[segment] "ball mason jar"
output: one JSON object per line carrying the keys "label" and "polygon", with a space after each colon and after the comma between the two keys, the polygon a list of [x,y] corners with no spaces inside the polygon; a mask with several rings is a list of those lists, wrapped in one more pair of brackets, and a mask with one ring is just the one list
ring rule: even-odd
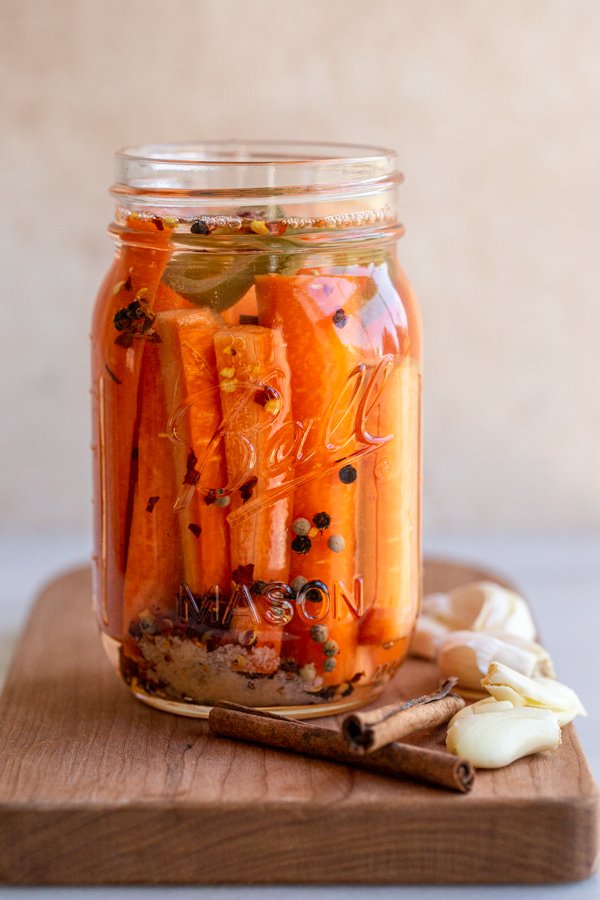
{"label": "ball mason jar", "polygon": [[94,603],[108,657],[137,698],[162,710],[204,717],[213,703],[225,700],[305,718],[350,709],[375,698],[406,655],[420,600],[420,323],[415,299],[398,261],[397,191],[401,180],[395,153],[373,147],[275,142],[205,142],[132,147],[116,154],[115,215],[111,229],[116,253],[95,307],[92,338],[95,489]]}

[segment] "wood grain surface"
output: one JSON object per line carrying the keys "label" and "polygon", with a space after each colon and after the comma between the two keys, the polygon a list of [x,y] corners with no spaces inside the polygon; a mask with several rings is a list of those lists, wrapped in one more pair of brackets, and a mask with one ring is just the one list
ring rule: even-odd
{"label": "wood grain surface", "polygon": [[[594,872],[598,849],[598,794],[572,725],[565,728],[560,749],[519,761],[506,769],[479,772],[473,793],[463,796],[408,781],[394,780],[335,764],[209,736],[205,722],[161,713],[136,701],[110,668],[101,647],[91,610],[89,572],[78,569],[50,583],[35,605],[0,702],[0,881],[13,884],[403,883],[539,883],[582,879]],[[409,659],[379,703],[422,693],[437,685],[439,674],[432,664]],[[488,574],[478,570],[431,560],[426,566],[426,589],[435,591]],[[424,744],[442,746],[444,726],[420,738]]]}

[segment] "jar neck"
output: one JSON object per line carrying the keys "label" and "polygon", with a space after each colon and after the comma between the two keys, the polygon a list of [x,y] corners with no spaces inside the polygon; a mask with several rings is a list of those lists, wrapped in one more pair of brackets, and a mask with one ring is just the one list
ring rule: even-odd
{"label": "jar neck", "polygon": [[319,238],[333,241],[374,238],[403,233],[398,221],[398,187],[402,180],[395,153],[377,148],[337,145],[295,145],[279,142],[227,142],[198,144],[154,145],[123,150],[116,155],[116,182],[111,191],[116,203],[115,223],[111,230],[123,236],[130,231],[170,232],[175,240],[178,235],[190,235],[253,239],[285,236],[303,241]]}

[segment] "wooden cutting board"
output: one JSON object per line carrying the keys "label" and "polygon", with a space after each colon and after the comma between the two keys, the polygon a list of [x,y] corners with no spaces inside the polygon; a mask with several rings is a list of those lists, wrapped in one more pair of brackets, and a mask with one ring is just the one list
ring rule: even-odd
{"label": "wooden cutting board", "polygon": [[[572,725],[565,728],[560,749],[519,761],[506,769],[479,772],[473,792],[466,796],[407,781],[389,779],[343,766],[209,736],[205,722],[159,712],[137,702],[112,672],[100,646],[91,610],[89,572],[78,569],[52,582],[38,599],[19,647],[0,705],[0,882],[15,884],[403,883],[536,883],[586,879],[595,869],[598,845],[598,794]],[[385,695],[386,702],[433,688],[439,677],[434,665],[409,659]],[[489,574],[454,564],[430,561],[426,565],[426,590],[439,590]],[[443,727],[420,739],[431,745],[443,744]]]}

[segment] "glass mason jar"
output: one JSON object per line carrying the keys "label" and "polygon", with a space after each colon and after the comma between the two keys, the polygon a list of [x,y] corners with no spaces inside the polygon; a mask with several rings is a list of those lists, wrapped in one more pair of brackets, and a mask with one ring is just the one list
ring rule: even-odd
{"label": "glass mason jar", "polygon": [[227,142],[140,146],[116,155],[115,219],[110,228],[117,251],[97,301],[93,325],[93,403],[95,486],[94,594],[97,617],[110,658],[135,695],[150,705],[186,715],[205,716],[213,703],[225,700],[307,717],[354,708],[374,698],[403,661],[418,611],[420,595],[420,323],[414,297],[395,255],[403,229],[398,222],[396,196],[401,179],[394,152],[364,146]]}

